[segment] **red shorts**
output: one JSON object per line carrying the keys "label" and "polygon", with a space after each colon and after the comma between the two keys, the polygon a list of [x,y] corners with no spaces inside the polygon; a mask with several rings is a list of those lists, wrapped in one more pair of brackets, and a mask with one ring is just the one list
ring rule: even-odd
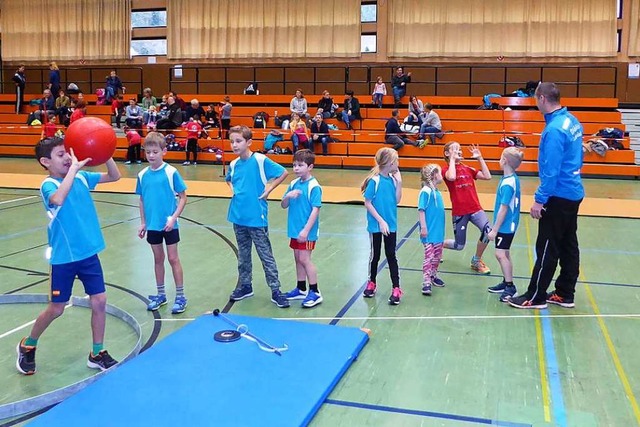
{"label": "red shorts", "polygon": [[312,251],[315,247],[316,242],[314,241],[308,241],[301,243],[297,241],[299,240],[291,238],[289,246],[291,249],[298,250],[307,250]]}

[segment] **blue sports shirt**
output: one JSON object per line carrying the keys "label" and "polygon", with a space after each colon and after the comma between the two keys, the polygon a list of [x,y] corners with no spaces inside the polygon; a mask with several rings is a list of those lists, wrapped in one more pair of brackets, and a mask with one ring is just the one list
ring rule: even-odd
{"label": "blue sports shirt", "polygon": [[[166,224],[167,218],[175,212],[178,204],[177,194],[186,191],[187,187],[183,179],[176,168],[164,162],[156,171],[148,167],[140,171],[137,177],[136,188],[135,193],[141,196],[143,203],[143,207],[147,230],[158,231],[162,231]],[[174,227],[176,229],[180,228],[177,220]]]}
{"label": "blue sports shirt", "polygon": [[540,184],[534,196],[535,201],[543,204],[547,202],[550,197],[554,196],[574,201],[584,199],[584,189],[581,179],[581,169],[583,162],[583,153],[582,144],[583,128],[579,121],[564,107],[544,115],[546,125],[541,136],[538,157],[538,163]]}
{"label": "blue sports shirt", "polygon": [[61,206],[56,206],[49,203],[50,198],[58,189],[63,179],[48,177],[42,182],[40,190],[45,209],[50,219],[48,227],[48,240],[51,253],[49,261],[52,265],[65,264],[83,260],[97,254],[105,248],[105,243],[101,231],[96,209],[90,193],[97,185],[101,177],[101,173],[79,171],[75,177],[69,193]]}
{"label": "blue sports shirt", "polygon": [[508,209],[503,222],[498,231],[503,234],[514,234],[518,228],[520,216],[520,205],[521,199],[520,182],[519,177],[515,174],[507,176],[503,176],[500,181],[497,190],[494,209],[494,224],[501,205],[506,205]]}
{"label": "blue sports shirt", "polygon": [[267,201],[259,199],[266,187],[268,181],[279,177],[285,172],[285,168],[262,154],[258,153],[253,153],[248,159],[244,160],[239,157],[231,162],[225,180],[232,183],[233,193],[228,212],[228,221],[237,225],[253,227],[268,227],[268,210]]}
{"label": "blue sports shirt", "polygon": [[[293,179],[284,195],[294,190],[299,190],[302,192],[298,197],[289,199],[287,232],[289,238],[296,239],[306,225],[314,207],[320,208],[322,204],[321,202],[322,196],[322,188],[313,176],[309,180],[304,181],[300,178]],[[319,229],[319,215],[309,232],[307,239],[309,241],[317,241]]]}
{"label": "blue sports shirt", "polygon": [[437,189],[433,189],[427,186],[423,186],[419,194],[418,209],[424,211],[427,228],[427,234],[426,238],[420,237],[422,244],[431,243],[443,243],[445,232],[445,211],[444,204],[441,192]]}
{"label": "blue sports shirt", "polygon": [[[365,189],[364,196],[365,200],[371,200],[373,206],[380,216],[387,222],[390,232],[397,232],[397,212],[396,189],[396,181],[390,176],[375,175],[369,180]],[[380,229],[377,220],[367,211],[367,231],[370,233],[379,233]]]}

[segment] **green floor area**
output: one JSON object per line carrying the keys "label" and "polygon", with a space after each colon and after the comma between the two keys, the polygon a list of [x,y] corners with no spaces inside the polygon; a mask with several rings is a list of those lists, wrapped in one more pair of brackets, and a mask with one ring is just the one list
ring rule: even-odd
{"label": "green floor area", "polygon": [[[313,419],[312,426],[421,426],[516,425],[622,426],[639,425],[640,419],[636,398],[640,395],[640,324],[637,238],[640,231],[639,220],[581,217],[579,222],[582,274],[573,311],[553,306],[540,315],[507,307],[485,289],[500,280],[499,267],[490,247],[484,257],[493,274],[479,277],[468,268],[478,232],[470,229],[467,248],[461,252],[446,252],[440,270],[447,287],[435,289],[431,298],[420,295],[423,250],[414,227],[417,217],[415,209],[399,209],[399,258],[403,296],[400,306],[390,306],[387,301],[391,287],[388,270],[383,268],[378,275],[379,293],[371,300],[357,296],[366,279],[369,245],[363,205],[325,205],[321,208],[321,237],[313,257],[319,269],[319,284],[325,302],[309,311],[295,302],[290,309],[278,309],[271,301],[259,260],[254,256],[254,297],[232,305],[233,313],[371,328],[371,340]],[[181,221],[180,253],[185,273],[185,289],[190,304],[185,314],[172,316],[169,305],[162,308],[158,321],[145,309],[144,297],[155,292],[151,249],[135,235],[139,220],[135,195],[94,194],[108,248],[101,255],[110,303],[132,314],[142,326],[144,343],[157,342],[195,317],[226,305],[237,278],[234,234],[226,218],[228,199],[191,197]],[[34,319],[42,305],[1,306],[0,312],[0,406],[74,382],[93,374],[84,365],[90,346],[89,311],[73,306],[41,338],[38,349],[38,374],[25,378],[15,371],[15,345],[30,327],[15,330]],[[46,244],[46,218],[36,191],[0,189],[0,293],[46,293],[48,266],[43,256]],[[270,234],[284,289],[295,287],[295,269],[286,234],[286,212],[270,201]],[[517,287],[522,290],[528,284],[537,224],[524,214],[512,250]],[[115,358],[123,357],[135,342],[135,335],[121,321],[108,318],[106,344]],[[362,179],[362,171],[323,170],[321,175],[348,185]],[[300,386],[312,379],[314,367],[300,361]],[[174,293],[168,263],[167,281],[169,297]],[[613,186],[615,182],[600,181],[600,186]],[[83,295],[79,282],[74,294]],[[1,160],[6,168],[12,161]]]}

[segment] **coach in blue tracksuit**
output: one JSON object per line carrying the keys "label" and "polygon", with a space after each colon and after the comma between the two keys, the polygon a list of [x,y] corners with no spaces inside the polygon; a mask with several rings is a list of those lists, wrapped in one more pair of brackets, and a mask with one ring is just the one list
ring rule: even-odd
{"label": "coach in blue tracksuit", "polygon": [[[534,196],[534,202],[530,212],[532,217],[540,220],[536,245],[536,261],[527,291],[523,295],[510,299],[509,304],[518,308],[546,308],[548,303],[554,304],[567,308],[575,308],[574,299],[575,288],[579,273],[579,249],[577,235],[577,221],[579,205],[584,197],[584,190],[580,173],[583,155],[582,150],[583,127],[576,118],[560,105],[560,92],[555,84],[546,82],[539,85],[535,92],[536,103],[539,110],[544,116],[546,124],[539,146],[538,163],[540,184]],[[561,269],[555,284],[555,291],[547,293],[557,266],[559,260]]]}

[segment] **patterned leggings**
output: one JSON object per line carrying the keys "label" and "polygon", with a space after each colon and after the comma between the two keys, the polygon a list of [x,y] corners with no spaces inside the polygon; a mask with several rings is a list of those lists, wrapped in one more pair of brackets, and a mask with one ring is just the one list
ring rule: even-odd
{"label": "patterned leggings", "polygon": [[440,261],[442,257],[443,247],[443,243],[427,243],[423,245],[425,250],[423,264],[423,284],[430,284],[433,278],[437,277],[437,271]]}

